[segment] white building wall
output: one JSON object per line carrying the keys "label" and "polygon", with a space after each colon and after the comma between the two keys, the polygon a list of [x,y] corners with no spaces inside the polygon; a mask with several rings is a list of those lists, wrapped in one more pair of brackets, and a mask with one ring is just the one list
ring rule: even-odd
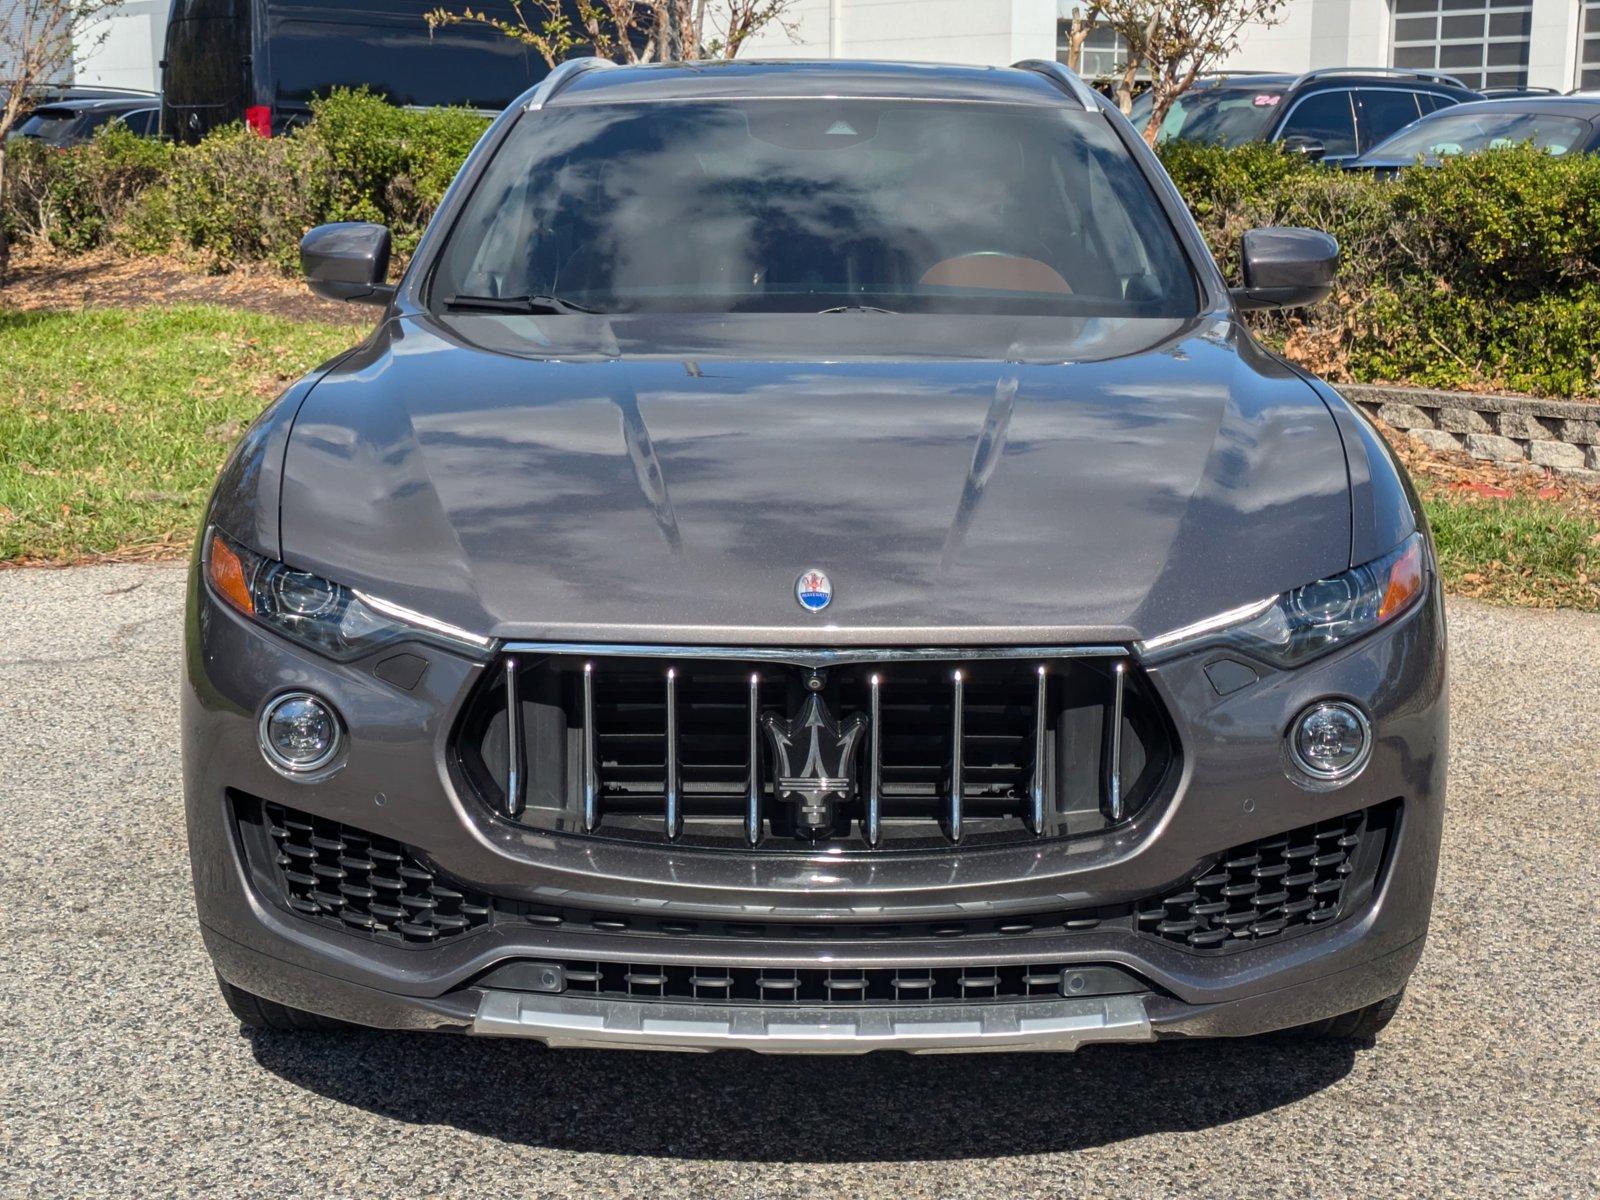
{"label": "white building wall", "polygon": [[1578,48],[1582,6],[1579,0],[1533,0],[1529,56],[1529,84],[1536,86],[1554,87],[1564,91],[1574,87],[1578,80]]}
{"label": "white building wall", "polygon": [[[840,0],[842,57],[915,61],[1005,64],[1025,58],[1054,57],[1056,17],[1069,15],[1076,0]],[[1385,66],[1390,62],[1391,0],[1288,0],[1277,25],[1246,30],[1240,50],[1223,65],[1225,69],[1299,72],[1327,66]],[[104,35],[80,51],[75,74],[79,83],[153,90],[160,88],[159,68],[170,0],[126,0],[104,23]],[[1576,82],[1580,0],[1533,0],[1529,84],[1567,90]],[[773,25],[746,46],[742,57],[828,58],[830,47],[830,0],[797,0],[785,17],[794,32]]]}
{"label": "white building wall", "polygon": [[124,0],[121,4],[86,33],[75,61],[74,80],[79,84],[158,92],[161,85],[158,64],[162,56],[170,0]]}
{"label": "white building wall", "polygon": [[[1054,58],[1056,0],[840,0],[842,57],[906,61],[1005,64],[1024,58]],[[771,25],[742,49],[741,58],[827,58],[830,50],[830,0],[800,0],[785,14],[794,34]]]}
{"label": "white building wall", "polygon": [[[1056,18],[1069,16],[1076,0],[840,0],[843,57],[1004,64],[1024,57],[1053,57]],[[1299,72],[1325,67],[1388,67],[1393,20],[1389,0],[1288,0],[1276,25],[1247,29],[1239,50],[1222,65],[1223,69]],[[1565,90],[1575,85],[1580,0],[1534,0],[1528,83]],[[789,11],[797,36],[792,40],[775,27],[745,49],[747,57],[827,57],[829,50],[829,0],[801,0]]]}
{"label": "white building wall", "polygon": [[1244,33],[1239,50],[1222,65],[1221,69],[1301,72],[1311,69],[1313,30],[1316,11],[1325,0],[1289,0],[1282,12],[1280,24],[1268,27],[1253,27]]}
{"label": "white building wall", "polygon": [[1383,67],[1389,65],[1390,12],[1387,0],[1288,0],[1276,25],[1251,27],[1244,32],[1239,51],[1224,64],[1227,69],[1299,72],[1335,66]]}

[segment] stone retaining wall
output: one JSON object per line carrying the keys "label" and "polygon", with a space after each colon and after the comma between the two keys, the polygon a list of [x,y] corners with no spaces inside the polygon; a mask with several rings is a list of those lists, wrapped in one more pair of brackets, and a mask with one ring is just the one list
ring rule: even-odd
{"label": "stone retaining wall", "polygon": [[1510,464],[1529,464],[1600,483],[1600,404],[1363,385],[1343,385],[1338,389],[1347,399],[1394,428],[1408,433],[1438,451],[1463,451],[1475,457]]}

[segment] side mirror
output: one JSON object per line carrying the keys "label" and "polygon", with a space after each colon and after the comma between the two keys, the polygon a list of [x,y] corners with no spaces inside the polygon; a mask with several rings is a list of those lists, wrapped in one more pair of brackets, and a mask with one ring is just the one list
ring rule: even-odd
{"label": "side mirror", "polygon": [[1283,309],[1314,304],[1326,298],[1332,290],[1339,259],[1339,245],[1333,237],[1319,230],[1291,227],[1267,227],[1246,231],[1241,240],[1243,287],[1231,290],[1240,309]]}
{"label": "side mirror", "polygon": [[388,304],[396,289],[386,283],[391,250],[391,234],[385,226],[369,223],[346,222],[318,226],[306,234],[300,244],[301,263],[310,290],[317,295],[332,300]]}
{"label": "side mirror", "polygon": [[1311,161],[1319,161],[1326,155],[1326,148],[1323,142],[1316,138],[1304,135],[1290,135],[1282,139],[1280,144],[1285,152],[1301,155]]}

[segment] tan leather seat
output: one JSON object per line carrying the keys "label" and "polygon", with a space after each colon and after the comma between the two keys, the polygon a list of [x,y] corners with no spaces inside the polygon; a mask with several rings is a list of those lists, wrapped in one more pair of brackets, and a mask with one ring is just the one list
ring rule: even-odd
{"label": "tan leather seat", "polygon": [[944,259],[930,267],[921,277],[920,283],[925,286],[960,287],[1027,292],[1065,294],[1073,291],[1066,280],[1052,266],[1036,259],[993,252],[979,252]]}

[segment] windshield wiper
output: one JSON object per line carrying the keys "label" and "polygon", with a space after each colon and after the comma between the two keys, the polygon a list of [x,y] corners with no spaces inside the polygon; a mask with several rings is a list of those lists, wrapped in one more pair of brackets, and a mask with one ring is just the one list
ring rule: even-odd
{"label": "windshield wiper", "polygon": [[445,301],[447,309],[458,311],[498,312],[525,314],[598,314],[601,310],[581,305],[554,295],[529,295],[509,297],[495,297],[458,294]]}
{"label": "windshield wiper", "polygon": [[819,311],[819,315],[842,313],[871,313],[897,315],[897,310],[871,305],[850,304],[837,306]]}

